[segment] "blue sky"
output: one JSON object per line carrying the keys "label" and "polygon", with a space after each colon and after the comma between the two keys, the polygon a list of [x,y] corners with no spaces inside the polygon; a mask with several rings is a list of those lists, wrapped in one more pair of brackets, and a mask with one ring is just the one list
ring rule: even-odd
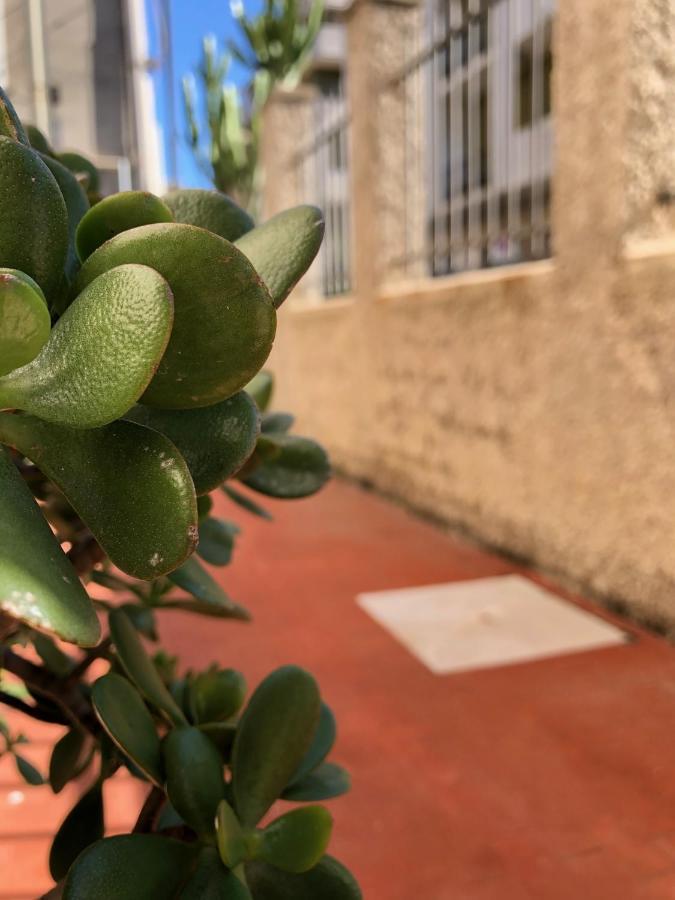
{"label": "blue sky", "polygon": [[[209,33],[215,34],[222,46],[225,38],[235,36],[236,24],[230,11],[229,0],[169,0],[172,20],[175,78],[174,93],[176,124],[178,135],[178,180],[182,186],[208,186],[208,181],[195,162],[191,151],[185,141],[185,123],[181,87],[182,76],[193,69],[200,59],[202,38]],[[146,0],[148,16],[151,55],[156,59],[159,55],[159,46],[156,11],[161,4],[157,0]],[[165,89],[162,73],[155,75],[155,84],[158,114],[168,142]],[[248,72],[239,65],[232,67],[230,74],[232,80],[242,84],[248,79]],[[260,8],[260,0],[244,0],[244,7],[249,15]]]}

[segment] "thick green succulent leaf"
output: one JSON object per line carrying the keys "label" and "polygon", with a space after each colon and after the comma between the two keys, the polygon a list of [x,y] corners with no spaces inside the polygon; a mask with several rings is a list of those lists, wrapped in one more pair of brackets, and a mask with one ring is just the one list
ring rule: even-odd
{"label": "thick green succulent leaf", "polygon": [[54,793],[59,793],[65,786],[82,772],[91,756],[91,744],[84,730],[78,727],[73,727],[66,732],[54,746],[50,759],[49,770],[49,781]]}
{"label": "thick green succulent leaf", "polygon": [[300,764],[290,780],[289,786],[303,779],[325,760],[336,741],[337,729],[335,718],[330,707],[322,701],[319,720],[312,743]]}
{"label": "thick green succulent leaf", "polygon": [[173,313],[170,290],[162,277],[146,266],[124,265],[104,274],[89,285],[59,320],[42,350],[32,362],[0,378],[0,407],[22,409],[48,421],[76,428],[94,428],[107,424],[124,415],[139,398],[150,381],[167,344],[172,327]]}
{"label": "thick green succulent leaf", "polygon": [[30,146],[42,154],[52,157],[54,155],[54,151],[46,137],[39,128],[32,124],[25,125],[25,132],[29,142]]}
{"label": "thick green succulent leaf", "polygon": [[126,418],[152,428],[167,436],[181,452],[190,470],[198,496],[216,488],[240,469],[254,450],[259,431],[259,419],[256,405],[246,392],[241,391],[224,401],[207,407],[184,410],[164,410],[138,405],[127,413]]}
{"label": "thick green succulent leaf", "polygon": [[150,640],[155,641],[159,640],[156,628],[156,617],[152,608],[134,602],[122,604],[119,608],[125,612],[138,632]]}
{"label": "thick green succulent leaf", "polygon": [[214,833],[216,811],[225,794],[223,763],[220,753],[208,737],[195,727],[186,727],[172,729],[161,744],[166,774],[167,791],[171,803],[178,813],[199,836],[207,838]]}
{"label": "thick green succulent leaf", "polygon": [[58,161],[72,172],[82,183],[85,190],[89,193],[94,193],[98,192],[100,185],[100,179],[97,167],[88,159],[79,153],[71,151],[67,151],[57,155]]}
{"label": "thick green succulent leaf", "polygon": [[212,847],[204,847],[200,852],[195,871],[178,896],[178,900],[251,900],[251,895],[247,888],[237,877],[234,873],[226,870],[220,861],[217,851]]}
{"label": "thick green succulent leaf", "polygon": [[49,858],[49,869],[54,880],[59,881],[65,877],[72,864],[82,851],[102,838],[104,831],[102,790],[101,784],[97,783],[84,794],[68,814],[57,831],[51,846]]}
{"label": "thick green succulent leaf", "polygon": [[321,245],[324,233],[324,219],[320,210],[311,206],[299,206],[280,213],[237,240],[236,245],[248,258],[268,288],[276,307],[280,306],[312,263]]}
{"label": "thick green succulent leaf", "polygon": [[249,613],[241,606],[230,599],[220,586],[202,566],[198,560],[193,556],[179,568],[168,574],[169,579],[175,584],[195,597],[196,602],[190,601],[167,600],[162,603],[163,608],[190,609],[219,618],[233,618],[246,621],[250,618]]}
{"label": "thick green succulent leaf", "polygon": [[12,751],[14,756],[18,772],[25,782],[31,786],[41,786],[44,782],[44,778],[38,769],[24,757],[19,754],[15,751]]}
{"label": "thick green succulent leaf", "polygon": [[228,802],[223,799],[217,808],[216,823],[216,832],[218,852],[223,864],[233,870],[244,861],[248,855],[247,843],[240,823],[234,811]]}
{"label": "thick green succulent leaf", "polygon": [[351,786],[351,781],[348,771],[333,763],[325,762],[318,766],[315,770],[295,781],[285,789],[282,795],[282,799],[294,802],[308,802],[328,800],[342,795],[348,792]]}
{"label": "thick green succulent leaf", "polygon": [[99,720],[112,740],[152,782],[159,786],[163,785],[163,774],[160,743],[153,720],[140,694],[128,680],[114,672],[110,672],[96,681],[92,687],[92,701]]}
{"label": "thick green succulent leaf", "polygon": [[241,673],[233,669],[219,669],[214,667],[195,676],[189,684],[188,693],[188,700],[193,721],[197,724],[223,721],[230,718],[242,707],[246,694],[246,681]]}
{"label": "thick green succulent leaf", "polygon": [[51,319],[44,298],[36,283],[31,284],[29,279],[21,273],[6,268],[0,270],[0,377],[31,362],[38,354],[49,338],[51,327]]}
{"label": "thick green succulent leaf", "polygon": [[269,864],[286,872],[303,873],[314,867],[322,858],[329,844],[333,822],[332,817],[325,807],[314,805],[294,810],[276,819],[262,831],[257,849],[257,856]]}
{"label": "thick green succulent leaf", "polygon": [[170,721],[179,726],[187,723],[185,717],[162,680],[154,664],[145,650],[136,630],[125,612],[118,609],[111,612],[109,616],[110,634],[120,662],[125,672],[143,696],[159,710],[165,714]]}
{"label": "thick green succulent leaf", "polygon": [[271,412],[264,415],[261,422],[261,433],[284,434],[288,433],[294,424],[295,418],[292,414],[285,412]]}
{"label": "thick green succulent leaf", "polygon": [[213,507],[213,500],[209,494],[197,495],[198,518],[200,523],[208,517]]}
{"label": "thick green succulent leaf", "polygon": [[324,449],[316,442],[311,439],[294,435],[274,434],[261,434],[258,440],[255,452],[241,475],[241,480],[249,487],[268,496],[285,499],[296,499],[309,496],[319,491],[331,476],[330,461]]}
{"label": "thick green succulent leaf", "polygon": [[230,756],[232,747],[236,731],[236,727],[233,723],[219,722],[202,723],[197,726],[212,742],[219,750],[224,761],[228,763]]}
{"label": "thick green succulent leaf", "polygon": [[261,518],[271,521],[273,517],[270,513],[258,504],[251,498],[239,491],[229,485],[223,485],[222,490],[229,499],[243,509]]}
{"label": "thick green succulent leaf", "polygon": [[199,525],[199,541],[198,550],[199,556],[212,566],[224,566],[229,564],[234,547],[235,539],[240,530],[234,523],[214,518],[208,518]]}
{"label": "thick green succulent leaf", "polygon": [[30,491],[4,449],[0,448],[0,609],[34,628],[52,633],[65,640],[85,647],[94,646],[100,640],[100,627],[90,599],[40,511]]}
{"label": "thick green succulent leaf", "polygon": [[300,874],[285,873],[266,863],[258,861],[246,865],[246,875],[254,900],[362,900],[362,893],[353,876],[341,863],[329,856],[324,856],[320,862],[307,872]]}
{"label": "thick green succulent leaf", "polygon": [[63,900],[175,900],[179,888],[188,879],[195,864],[200,847],[157,835],[130,834],[110,837],[96,843],[82,854],[70,871],[66,880],[63,893]]}
{"label": "thick green succulent leaf", "polygon": [[168,223],[132,228],[108,241],[86,260],[75,282],[75,289],[80,290],[101,274],[126,262],[149,265],[167,279],[174,296],[175,320],[170,342],[154,378],[141,400],[145,404],[164,408],[181,409],[213,405],[231,396],[243,387],[260,368],[270,352],[276,328],[276,311],[266,288],[245,256],[233,245],[216,235],[190,225]]}
{"label": "thick green succulent leaf", "polygon": [[0,86],[0,135],[4,136],[25,145],[29,145],[29,140],[18,116],[13,106],[4,90]]}
{"label": "thick green succulent leaf", "polygon": [[0,265],[14,268],[26,273],[37,282],[48,297],[57,290],[63,277],[68,247],[68,227],[66,206],[59,187],[50,171],[34,150],[10,138],[0,136],[0,207],[2,214],[0,221]]}
{"label": "thick green succulent leaf", "polygon": [[13,446],[29,459],[59,487],[113,562],[123,571],[136,578],[153,579],[180,565],[194,549],[197,538],[197,515],[194,491],[187,467],[173,445],[161,435],[134,423],[119,421],[100,429],[85,430],[67,428],[49,423],[32,416],[0,413],[0,442]]}
{"label": "thick green succulent leaf", "polygon": [[243,825],[253,827],[280,796],[311,745],[319,721],[321,699],[316,681],[309,673],[295,666],[285,666],[271,673],[255,690],[240,720],[232,754],[232,785],[236,811]]}
{"label": "thick green succulent leaf", "polygon": [[125,191],[106,197],[92,207],[82,219],[77,229],[76,238],[76,250],[80,261],[84,261],[106,241],[123,232],[139,226],[173,221],[173,214],[166,204],[158,197],[146,191]]}
{"label": "thick green succulent leaf", "polygon": [[217,191],[200,189],[179,189],[168,193],[163,199],[173,213],[176,222],[201,227],[229,241],[234,241],[253,229],[255,224],[249,214],[227,196]]}
{"label": "thick green succulent leaf", "polygon": [[259,371],[245,387],[246,392],[253,398],[257,406],[261,412],[266,411],[270,403],[274,387],[274,379],[271,373],[267,371]]}
{"label": "thick green succulent leaf", "polygon": [[54,158],[41,151],[40,156],[45,164],[50,170],[58,185],[66,205],[68,221],[68,251],[65,266],[65,271],[68,281],[73,279],[80,267],[80,262],[75,249],[75,235],[79,222],[89,209],[89,203],[86,193],[72,172]]}
{"label": "thick green succulent leaf", "polygon": [[34,632],[31,638],[34,648],[49,671],[61,678],[65,677],[69,675],[76,663],[73,659],[62,651],[56,644],[53,639],[46,635],[39,632]]}

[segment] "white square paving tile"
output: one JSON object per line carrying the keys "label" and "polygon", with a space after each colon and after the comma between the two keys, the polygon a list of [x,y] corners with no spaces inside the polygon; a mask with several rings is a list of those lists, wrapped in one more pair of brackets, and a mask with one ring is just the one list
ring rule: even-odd
{"label": "white square paving tile", "polygon": [[503,665],[621,644],[626,641],[626,633],[600,618],[562,599],[522,576],[510,575],[443,584],[362,594],[357,597],[358,604],[435,674]]}

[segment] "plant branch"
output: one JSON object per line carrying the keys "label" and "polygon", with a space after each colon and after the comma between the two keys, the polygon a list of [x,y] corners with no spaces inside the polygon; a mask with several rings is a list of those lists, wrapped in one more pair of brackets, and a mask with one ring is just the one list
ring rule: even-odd
{"label": "plant branch", "polygon": [[90,704],[76,687],[48,672],[48,670],[31,662],[8,648],[0,648],[0,666],[20,678],[28,687],[50,699],[61,708],[69,721],[83,726],[95,736],[100,732],[100,726]]}
{"label": "plant branch", "polygon": [[19,629],[19,624],[17,620],[1,611],[0,613],[0,643],[4,642],[14,634]]}
{"label": "plant branch", "polygon": [[92,663],[99,658],[106,657],[111,645],[111,639],[109,636],[104,639],[95,647],[88,651],[85,656],[74,668],[68,675],[68,681],[73,683],[79,681],[86,672]]}
{"label": "plant branch", "polygon": [[68,721],[65,717],[29,704],[17,697],[0,690],[0,703],[19,711],[31,717],[36,720],[51,724],[67,725]]}
{"label": "plant branch", "polygon": [[148,794],[133,829],[133,833],[151,833],[157,817],[165,798],[164,792],[155,785]]}

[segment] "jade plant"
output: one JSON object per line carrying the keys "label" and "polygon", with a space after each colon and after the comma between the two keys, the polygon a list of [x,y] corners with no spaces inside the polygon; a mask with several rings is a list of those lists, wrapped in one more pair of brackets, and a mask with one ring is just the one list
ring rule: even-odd
{"label": "jade plant", "polygon": [[[308,67],[321,24],[324,7],[324,0],[313,0],[304,10],[297,0],[266,0],[260,15],[247,18],[242,2],[233,0],[231,7],[238,31],[236,39],[228,41],[226,49],[220,52],[215,35],[207,35],[202,41],[202,60],[194,72],[183,77],[183,100],[188,142],[199,166],[216,188],[236,196],[247,208],[255,210],[259,199],[262,177],[259,157],[263,110],[275,86],[289,91],[297,86]],[[234,60],[253,73],[243,92],[228,78]],[[199,108],[203,103],[203,117]]]}
{"label": "jade plant", "polygon": [[[291,433],[292,415],[267,411],[273,379],[262,369],[274,340],[278,308],[317,252],[324,231],[320,212],[306,206],[287,211],[259,227],[223,193],[180,189],[162,198],[139,192],[87,198],[92,182],[82,161],[63,164],[33,130],[31,142],[4,93],[0,94],[0,702],[13,710],[12,726],[0,718],[0,754],[14,757],[19,773],[31,785],[47,780],[56,794],[75,781],[81,795],[54,836],[48,861],[56,887],[46,896],[77,900],[216,900],[357,900],[361,891],[346,868],[326,853],[333,820],[322,802],[347,791],[347,772],[329,758],[336,734],[335,720],[312,675],[293,665],[272,672],[250,693],[242,673],[216,663],[188,672],[157,643],[159,619],[168,614],[246,620],[249,612],[227,595],[207,567],[229,563],[238,528],[213,512],[236,503],[252,514],[269,517],[254,495],[290,499],[314,494],[329,477],[329,461],[318,443]],[[122,768],[148,788],[131,833],[106,837],[103,785]],[[14,724],[21,714],[62,728],[45,774],[25,757],[25,740]]]}

